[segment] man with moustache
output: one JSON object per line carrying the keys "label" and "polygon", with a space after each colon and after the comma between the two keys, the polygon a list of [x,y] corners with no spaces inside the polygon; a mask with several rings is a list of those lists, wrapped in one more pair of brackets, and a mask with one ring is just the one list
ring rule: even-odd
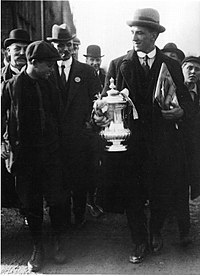
{"label": "man with moustache", "polygon": [[[43,214],[43,196],[49,208],[49,213],[51,221],[53,244],[53,257],[55,262],[59,264],[64,263],[66,259],[64,251],[64,237],[63,235],[65,226],[63,222],[63,217],[65,213],[64,204],[66,196],[63,189],[62,172],[59,149],[60,145],[59,133],[60,105],[59,94],[55,86],[53,86],[47,80],[53,69],[54,64],[60,57],[54,47],[43,41],[35,41],[28,46],[26,51],[27,65],[26,69],[11,79],[3,83],[2,88],[1,109],[3,117],[9,110],[9,119],[6,123],[8,128],[8,139],[10,144],[13,158],[12,160],[11,171],[16,177],[16,189],[28,222],[28,226],[33,240],[33,252],[28,264],[28,269],[32,272],[37,272],[42,268],[45,256],[42,230]],[[1,154],[6,154],[3,150]]]}
{"label": "man with moustache", "polygon": [[[102,95],[106,95],[106,91],[109,90],[110,81],[111,77],[114,78],[117,90],[120,91],[126,87],[129,91],[129,96],[135,105],[138,115],[138,119],[130,118],[130,129],[132,134],[128,140],[128,150],[124,152],[106,152],[101,166],[104,168],[106,186],[108,187],[113,185],[116,196],[115,206],[111,206],[112,210],[116,208],[118,212],[126,212],[128,222],[134,246],[133,252],[130,256],[129,261],[135,264],[143,261],[150,248],[152,252],[158,252],[162,247],[163,243],[161,232],[170,205],[173,200],[173,194],[179,192],[183,185],[186,191],[185,198],[188,195],[185,180],[186,165],[185,164],[183,144],[181,134],[177,125],[183,120],[192,116],[192,102],[184,85],[182,72],[179,63],[163,54],[154,44],[159,34],[166,30],[160,23],[160,17],[157,10],[149,8],[145,8],[136,10],[132,20],[127,21],[128,27],[130,25],[133,41],[134,50],[128,52],[126,56],[123,56],[111,61],[107,75],[105,89]],[[162,108],[157,101],[154,97],[154,93],[162,63],[165,63],[170,73],[175,84],[179,105],[172,105],[170,96]],[[109,125],[109,120],[97,105],[93,117],[94,123],[98,126],[104,126]],[[150,201],[150,206],[151,216],[148,228],[144,209],[145,203],[148,198]],[[188,217],[187,224],[183,226],[187,231],[190,226]],[[189,207],[188,204],[182,212],[187,213]]]}
{"label": "man with moustache", "polygon": [[58,87],[63,98],[63,115],[61,121],[61,142],[64,179],[68,196],[68,200],[66,203],[66,210],[68,214],[63,220],[66,220],[66,225],[71,225],[71,197],[72,195],[73,203],[74,223],[76,228],[81,228],[85,223],[86,200],[90,173],[90,156],[88,153],[93,142],[93,136],[89,123],[94,98],[101,90],[101,86],[95,70],[94,68],[86,64],[80,62],[73,57],[73,38],[76,36],[71,33],[69,28],[66,24],[58,25],[54,24],[52,28],[52,37],[47,37],[47,39],[57,50],[61,58],[57,63],[54,69],[51,79]]}
{"label": "man with moustache", "polygon": [[[9,37],[4,40],[3,45],[6,52],[7,61],[9,61],[6,66],[1,69],[1,82],[11,79],[14,75],[19,74],[21,70],[26,64],[26,59],[25,52],[28,45],[31,41],[28,32],[22,29],[14,29],[9,32]],[[11,174],[7,170],[5,160],[9,160],[9,151],[5,151],[9,146],[6,139],[2,142],[1,147],[5,149],[4,152],[6,154],[1,156],[1,166],[2,200],[2,206],[7,207],[20,207],[19,201],[15,193],[14,186],[14,179]],[[7,134],[6,129],[2,128],[2,132],[4,133],[5,138]]]}
{"label": "man with moustache", "polygon": [[101,55],[101,48],[97,45],[89,45],[87,48],[87,52],[84,56],[86,57],[86,63],[94,67],[100,80],[102,88],[103,89],[105,81],[105,78],[106,74],[103,68],[100,68],[102,61],[102,57],[105,55]]}

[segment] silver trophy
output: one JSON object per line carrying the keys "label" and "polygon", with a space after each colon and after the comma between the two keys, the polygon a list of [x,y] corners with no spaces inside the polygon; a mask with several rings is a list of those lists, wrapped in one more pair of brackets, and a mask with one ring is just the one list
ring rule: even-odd
{"label": "silver trophy", "polygon": [[127,126],[125,120],[127,109],[128,102],[130,102],[127,94],[128,90],[126,89],[125,89],[120,92],[114,88],[117,88],[114,84],[114,79],[112,78],[111,77],[110,82],[109,91],[107,91],[108,96],[103,98],[105,102],[104,108],[103,110],[106,117],[110,119],[110,124],[102,130],[100,132],[100,136],[108,142],[112,143],[113,144],[109,146],[107,145],[105,149],[106,150],[112,152],[126,151],[127,150],[127,146],[121,143],[126,141],[131,134],[130,130]]}

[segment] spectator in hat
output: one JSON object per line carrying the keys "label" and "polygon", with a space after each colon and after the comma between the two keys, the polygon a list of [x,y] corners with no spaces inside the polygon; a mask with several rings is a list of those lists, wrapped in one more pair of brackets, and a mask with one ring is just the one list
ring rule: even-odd
{"label": "spectator in hat", "polygon": [[[14,75],[19,74],[22,68],[26,65],[26,61],[25,52],[28,45],[31,41],[28,32],[22,29],[14,29],[9,32],[9,37],[5,39],[3,43],[4,55],[4,60],[5,66],[1,70],[1,82],[11,79]],[[14,177],[10,174],[8,166],[9,162],[9,150],[7,153],[1,156],[1,175],[2,197],[2,206],[9,208],[16,207],[20,208],[20,203],[16,194],[15,190]],[[9,148],[9,144],[7,140],[7,133],[6,129],[2,124],[2,134],[4,135],[4,139],[1,144],[1,147],[4,148],[4,152]],[[5,114],[6,117],[4,121],[5,121],[9,114]]]}
{"label": "spectator in hat", "polygon": [[74,49],[73,53],[73,57],[78,60],[78,57],[79,47],[81,43],[79,38],[77,37],[76,36],[73,40],[73,51]]}
{"label": "spectator in hat", "polygon": [[182,50],[178,49],[176,45],[177,44],[171,43],[167,43],[161,51],[166,55],[176,60],[181,64],[181,63],[185,57],[185,55]]}
{"label": "spectator in hat", "polygon": [[13,75],[18,74],[24,65],[26,65],[26,59],[25,52],[28,45],[31,41],[28,32],[22,29],[15,29],[10,32],[9,36],[4,42],[4,48],[6,49],[8,58],[11,61],[3,68],[2,69],[2,76],[3,80],[10,79]]}
{"label": "spectator in hat", "polygon": [[102,57],[105,55],[101,55],[101,48],[97,45],[90,45],[87,47],[87,51],[85,55],[84,55],[86,58],[86,63],[94,67],[99,77],[101,84],[103,90],[105,80],[105,76],[106,74],[103,68],[100,68],[102,60]]}
{"label": "spectator in hat", "polygon": [[[159,34],[164,32],[165,28],[160,23],[160,17],[157,10],[149,8],[143,8],[135,11],[133,18],[126,22],[130,28],[132,36],[134,49],[128,52],[127,55],[114,59],[110,64],[105,83],[105,88],[102,94],[103,97],[109,89],[111,77],[114,78],[117,90],[120,91],[126,87],[129,91],[129,96],[135,105],[139,118],[134,120],[131,115],[129,124],[132,134],[127,141],[128,145],[128,150],[124,152],[106,152],[102,161],[102,165],[105,175],[105,189],[111,187],[114,191],[106,195],[109,200],[111,195],[116,195],[116,198],[112,197],[112,206],[106,206],[106,197],[104,203],[104,209],[123,213],[126,212],[128,222],[134,246],[133,252],[130,256],[129,261],[135,264],[143,261],[150,248],[154,252],[159,252],[163,245],[163,240],[161,234],[166,216],[173,199],[173,195],[185,187],[185,197],[188,196],[187,189],[185,163],[185,155],[180,131],[176,127],[180,120],[184,120],[191,117],[193,113],[191,100],[183,81],[183,77],[180,65],[175,61],[163,54],[155,44]],[[157,83],[160,70],[163,63],[165,63],[175,83],[179,106],[173,104],[173,109],[169,109],[170,99],[161,107],[158,101],[154,100],[154,88]],[[109,120],[102,111],[98,107],[94,109],[93,118],[94,123],[98,126],[104,126],[109,125]],[[144,206],[148,198],[150,202],[149,206],[151,215],[148,223]],[[190,226],[189,216],[186,221],[188,223],[184,225],[186,232]],[[188,214],[188,205],[182,210],[183,214]]]}
{"label": "spectator in hat", "polygon": [[195,117],[189,122],[185,126],[186,147],[188,160],[189,182],[191,189],[191,199],[197,198],[200,194],[200,169],[199,171],[200,165],[200,80],[199,82],[200,76],[200,57],[192,56],[187,56],[182,62],[182,69],[184,77],[184,82],[187,87],[192,100],[194,103]]}
{"label": "spectator in hat", "polygon": [[73,57],[73,40],[75,36],[71,32],[69,28],[66,24],[58,25],[54,24],[52,28],[52,37],[48,37],[47,40],[52,43],[57,50],[61,58],[55,66],[51,80],[59,87],[64,102],[63,109],[63,114],[61,124],[61,135],[62,159],[65,185],[68,190],[68,200],[66,203],[66,209],[68,213],[66,220],[66,224],[71,225],[71,197],[72,195],[73,203],[74,223],[76,228],[81,228],[85,223],[86,200],[88,187],[90,162],[91,155],[89,154],[93,140],[93,136],[89,127],[90,114],[92,109],[93,101],[96,94],[100,93],[101,87],[97,74],[93,67],[78,61]]}
{"label": "spectator in hat", "polygon": [[[63,188],[62,173],[59,146],[59,137],[60,103],[58,90],[48,80],[55,63],[60,57],[54,47],[46,42],[42,41],[35,41],[28,46],[26,50],[27,67],[22,72],[2,84],[2,119],[9,110],[9,121],[4,123],[7,124],[10,147],[13,157],[11,167],[12,174],[16,176],[16,189],[26,215],[30,232],[33,240],[33,252],[28,264],[28,269],[32,272],[37,272],[42,268],[44,260],[44,247],[42,233],[43,209],[43,196],[49,208],[49,213],[51,221],[53,240],[53,256],[56,263],[64,263],[66,258],[63,248],[64,243],[63,234],[64,228],[63,217],[65,214],[64,204],[66,195]],[[7,154],[3,151],[2,154]]]}

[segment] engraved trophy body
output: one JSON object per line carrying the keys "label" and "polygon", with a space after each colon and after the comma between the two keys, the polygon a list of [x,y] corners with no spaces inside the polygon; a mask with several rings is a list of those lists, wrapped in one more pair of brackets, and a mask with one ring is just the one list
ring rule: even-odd
{"label": "engraved trophy body", "polygon": [[109,86],[111,89],[107,91],[108,96],[103,98],[104,99],[106,104],[105,104],[104,108],[106,116],[110,119],[110,124],[102,130],[100,132],[100,136],[105,140],[110,143],[111,141],[112,145],[107,145],[105,149],[106,150],[112,152],[121,151],[125,151],[127,150],[127,146],[121,143],[127,140],[131,133],[130,129],[127,126],[125,120],[126,116],[128,100],[127,101],[128,96],[124,94],[129,90],[125,89],[120,92],[117,90],[115,90],[114,80],[112,77],[110,80],[110,86]]}

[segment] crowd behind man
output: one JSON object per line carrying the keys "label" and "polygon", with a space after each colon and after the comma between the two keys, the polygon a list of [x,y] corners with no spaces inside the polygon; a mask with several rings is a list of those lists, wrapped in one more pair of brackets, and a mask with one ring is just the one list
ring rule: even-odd
{"label": "crowd behind man", "polygon": [[[182,50],[178,49],[175,43],[169,43],[160,50],[155,44],[158,36],[166,30],[160,23],[159,12],[153,9],[146,8],[136,10],[132,19],[126,22],[130,28],[133,42],[133,49],[126,54],[111,61],[107,73],[100,67],[102,59],[101,48],[97,45],[89,45],[85,55],[86,63],[78,62],[78,52],[80,41],[67,24],[52,25],[52,37],[47,37],[45,41],[31,41],[28,33],[21,29],[11,30],[9,37],[3,42],[8,55],[7,64],[2,70],[2,140],[1,155],[3,172],[7,174],[5,159],[10,159],[12,178],[22,210],[26,216],[33,241],[33,253],[28,262],[29,271],[38,272],[43,266],[45,256],[42,227],[44,198],[49,208],[52,231],[54,261],[60,264],[65,262],[67,258],[65,250],[65,234],[68,229],[81,229],[86,224],[86,207],[88,202],[97,217],[104,212],[126,213],[134,249],[129,258],[130,263],[141,263],[149,252],[159,252],[163,246],[162,232],[165,219],[170,210],[174,209],[178,222],[181,245],[187,246],[190,242],[189,186],[191,186],[191,199],[197,198],[200,194],[200,116],[200,58],[193,56],[186,57]],[[126,87],[138,113],[138,119],[129,118],[129,126],[133,134],[127,141],[128,150],[124,152],[105,152],[96,140],[99,131],[111,122],[101,108],[108,91],[112,77],[119,92]],[[157,83],[160,69],[163,62],[166,66],[174,86],[178,103],[174,104],[168,96],[163,104],[154,98],[154,89]],[[95,182],[97,178],[101,179],[101,208],[95,204],[95,194],[98,190]],[[145,209],[149,201],[150,222],[146,216]],[[98,94],[100,96],[94,109],[93,104]]]}

